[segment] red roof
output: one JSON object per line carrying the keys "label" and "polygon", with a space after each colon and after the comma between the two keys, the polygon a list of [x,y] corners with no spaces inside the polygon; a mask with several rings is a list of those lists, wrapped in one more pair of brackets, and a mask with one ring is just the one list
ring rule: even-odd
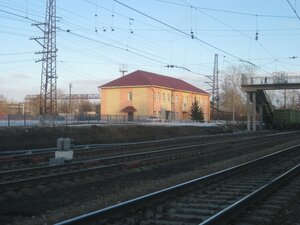
{"label": "red roof", "polygon": [[175,78],[148,72],[138,70],[127,75],[119,78],[101,86],[99,87],[101,88],[112,87],[133,86],[159,86],[168,88],[173,89],[186,91],[200,93],[204,94],[208,94],[208,93],[182,80]]}

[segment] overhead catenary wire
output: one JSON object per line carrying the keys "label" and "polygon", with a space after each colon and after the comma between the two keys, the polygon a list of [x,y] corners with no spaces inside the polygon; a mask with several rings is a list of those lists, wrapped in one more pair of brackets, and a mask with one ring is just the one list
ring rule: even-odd
{"label": "overhead catenary wire", "polygon": [[0,53],[0,56],[5,56],[14,55],[18,55],[31,54],[35,52],[29,51],[25,52],[11,52],[7,53],[9,52],[5,53]]}
{"label": "overhead catenary wire", "polygon": [[[125,18],[127,19],[125,20],[132,20],[133,18],[126,15],[124,15],[120,13],[115,10],[110,9],[98,4],[97,6],[95,3],[88,0],[85,0],[85,2],[90,3],[88,4],[94,5],[111,13],[115,15],[115,17],[118,16]],[[132,35],[132,38],[136,37],[140,37],[139,43],[140,42],[142,41],[146,43],[147,42],[146,46],[149,47],[149,43],[151,46],[155,46],[149,41],[150,36],[146,39],[139,36],[137,32],[136,31],[133,37]],[[137,19],[133,19],[135,23],[139,23],[146,26],[152,27],[160,31],[162,31],[163,30],[158,27],[153,25]],[[121,30],[122,28],[117,28],[119,27],[114,26],[114,30]],[[157,52],[157,49],[161,50],[164,45],[160,46],[158,46],[156,50]],[[134,41],[135,45],[138,44],[136,38]],[[171,30],[164,30],[167,32],[174,32]],[[128,28],[123,28],[123,30],[128,31]],[[162,52],[164,53],[167,51],[165,50]],[[136,27],[135,30],[137,30]],[[184,35],[183,37],[185,37]]]}
{"label": "overhead catenary wire", "polygon": [[[245,12],[228,10],[212,8],[204,7],[197,6],[193,5],[194,8],[199,9],[210,11],[223,12],[221,13],[236,14],[246,16],[256,17],[256,16],[260,17],[273,18],[282,18],[291,19],[296,18],[291,16],[285,15],[265,14],[260,14]],[[183,7],[190,7],[191,4],[185,2],[184,0],[184,4],[170,1],[166,0],[154,0],[156,1],[166,3]]]}
{"label": "overhead catenary wire", "polygon": [[[147,55],[149,55],[150,57],[150,55],[157,59],[161,57],[162,56],[155,55],[148,52]],[[97,2],[95,3],[87,1],[87,2],[96,6],[97,7],[98,7]],[[78,30],[82,30],[85,29],[77,26],[77,24],[73,24],[79,28],[75,29]],[[139,51],[143,53],[145,53],[145,51],[141,51],[136,48],[134,48],[130,47],[134,50]],[[111,14],[116,14],[113,9],[109,10],[109,9],[106,10],[111,11]],[[65,10],[61,8],[60,9],[68,12],[73,14],[75,13],[68,11],[70,10]],[[60,22],[64,24],[67,21],[62,20],[62,21]],[[68,24],[72,26],[70,22],[67,22]],[[128,17],[130,18],[128,19],[132,21],[132,18]],[[135,41],[135,44],[137,44],[135,39],[134,43]],[[145,45],[148,46],[149,46],[149,44]],[[161,47],[157,48],[160,49],[161,49]],[[119,13],[118,15],[120,15]]]}
{"label": "overhead catenary wire", "polygon": [[[240,30],[237,29],[212,16],[202,10],[197,10],[203,13],[205,15],[222,24],[225,26],[226,26],[239,33],[244,36],[250,38],[248,39],[252,40],[252,37],[251,37]],[[258,40],[258,16],[259,15],[255,14],[256,23],[256,27],[255,40],[259,45],[261,48],[265,50],[265,52],[266,52],[276,60],[276,56],[275,58],[272,53],[260,42]],[[256,65],[249,61],[245,60],[238,59],[240,60],[238,61],[245,62],[246,62],[250,64],[251,65],[256,66],[261,69],[269,74],[271,74],[270,73],[263,69],[262,69],[262,65]],[[190,4],[184,0],[182,0],[185,4],[186,5],[193,8],[198,9],[197,7]],[[249,49],[249,53],[250,55],[250,51]]]}
{"label": "overhead catenary wire", "polygon": [[[171,30],[175,31],[174,30],[170,28],[171,29],[166,30],[169,31],[173,31]],[[82,34],[85,36],[88,36],[87,32],[86,34]],[[115,10],[115,15],[117,15],[117,13]],[[169,63],[168,63],[167,65],[173,65]],[[123,29],[127,29],[127,30],[129,29],[125,28]],[[113,42],[109,42],[107,43],[111,43]],[[236,60],[241,61],[239,59]],[[157,28],[160,30],[162,29]],[[96,38],[95,38],[95,39],[99,40]],[[180,67],[180,65],[177,66]],[[195,28],[194,31],[196,30]],[[65,34],[64,36],[66,36]],[[185,34],[184,36],[186,36]],[[92,40],[91,42],[93,42]],[[123,45],[122,47],[124,47]],[[155,47],[154,45],[153,47]],[[162,61],[164,61],[163,59]],[[249,61],[251,61],[250,59]],[[295,18],[295,17],[294,16],[294,18]],[[142,22],[143,22],[143,21],[142,20]],[[116,27],[115,26],[115,28],[116,28]],[[181,30],[182,30],[182,29],[181,28]],[[75,31],[75,33],[76,33],[76,32]],[[188,33],[188,32],[187,31],[187,33]],[[120,34],[120,33],[119,32],[119,34]],[[126,49],[126,48],[125,47],[125,49]],[[149,53],[149,52],[148,51],[148,53]],[[154,58],[155,58],[155,57],[154,56]],[[168,60],[167,59],[167,61],[168,61]],[[160,64],[160,63],[159,62],[159,64]],[[254,64],[254,63],[253,62],[253,64]],[[163,65],[162,64],[162,66],[163,66]]]}
{"label": "overhead catenary wire", "polygon": [[[78,34],[69,30],[65,30],[60,28],[56,28],[60,31],[66,32],[78,37],[88,40],[105,45],[109,46],[116,49],[129,52],[133,54],[149,60],[162,64],[162,66],[166,66],[169,65],[168,63],[161,61],[156,58],[150,57],[141,53],[136,52],[129,49],[128,49],[118,46],[108,43],[98,40],[84,36],[85,35]],[[23,16],[18,14],[3,10],[0,10],[8,14],[34,22],[39,22],[29,17]],[[184,67],[177,66],[175,68],[181,69]],[[143,53],[145,53],[144,51]],[[189,71],[191,71],[190,69]]]}
{"label": "overhead catenary wire", "polygon": [[[186,36],[189,36],[190,38],[190,34],[182,30],[168,24],[151,16],[140,11],[119,1],[117,0],[112,0],[123,6],[132,10],[146,17],[159,23],[176,31]],[[214,48],[214,49],[222,52],[233,57],[233,58],[240,59],[240,58],[230,53],[215,46],[210,44],[207,42],[200,39],[196,37],[193,38],[208,46]]]}
{"label": "overhead catenary wire", "polygon": [[300,17],[296,10],[292,5],[289,0],[287,0],[288,3],[297,17],[300,22]]}
{"label": "overhead catenary wire", "polygon": [[[115,2],[133,11],[161,24],[174,30],[184,35],[189,36],[191,35],[182,30],[175,27],[164,22],[138,10],[132,7],[117,0],[112,0]],[[231,53],[205,41],[197,37],[194,37],[193,40],[195,40],[212,48],[227,55],[239,60],[239,61],[247,63],[253,66],[257,66],[256,65],[248,60],[243,59]],[[262,68],[258,67],[260,69],[269,74],[271,73],[267,71]]]}
{"label": "overhead catenary wire", "polygon": [[[65,30],[60,28],[56,28],[60,31],[63,31],[71,34],[78,37],[95,42],[112,47],[113,48],[129,52],[133,54],[149,60],[162,64],[162,66],[164,65],[168,65],[168,63],[164,62],[152,57],[150,57],[141,53],[136,52],[129,49],[128,49],[118,46],[108,43],[98,40],[93,39],[80,34],[78,34],[69,30]],[[0,10],[1,11],[14,16],[28,20],[32,21],[33,22],[39,22],[29,17],[23,16],[18,14],[3,10]],[[179,66],[175,68],[181,68]]]}
{"label": "overhead catenary wire", "polygon": [[[255,39],[253,38],[252,38],[242,30],[235,29],[235,28],[229,25],[225,24],[224,25],[228,27],[229,27],[233,30],[251,39]],[[193,9],[198,10],[196,9],[201,9],[201,7],[198,7],[190,4],[185,1],[183,2],[185,2],[184,6],[192,7]],[[261,16],[270,17],[273,15],[265,15],[254,13],[249,13],[246,15],[256,16],[254,17]],[[263,46],[261,42],[258,42],[258,43],[266,52],[272,56],[273,54],[268,50],[267,50],[265,46]],[[262,31],[273,31],[278,30],[276,29],[259,29]],[[276,15],[273,17],[284,17],[293,18],[295,17],[285,16],[280,16]],[[244,60],[239,59],[239,61],[243,61],[248,63],[249,60]],[[269,74],[270,73],[262,68],[260,68],[260,69]],[[201,46],[205,48],[205,49],[211,52],[210,50],[203,45]],[[129,17],[123,15],[119,13],[118,15],[129,18]],[[195,28],[192,32],[197,31],[196,26]],[[278,29],[279,30],[286,30],[286,28],[282,29]],[[92,4],[92,3],[87,0],[84,1],[86,1]],[[251,30],[244,30],[247,31],[253,31]],[[296,28],[297,31],[300,28]],[[186,30],[180,29],[183,31],[185,31]],[[219,20],[215,18],[213,18],[216,20]],[[172,30],[170,27],[170,31]],[[219,31],[223,31],[225,30],[221,30]],[[184,34],[185,36],[187,35],[185,34]],[[217,35],[220,36],[220,34]],[[254,65],[254,63],[251,64]],[[203,8],[206,9],[208,8]],[[106,10],[108,10],[107,8]],[[212,17],[211,15],[210,17]],[[220,20],[219,22],[221,22]],[[149,25],[148,23],[147,25]],[[160,30],[162,30],[161,28]],[[294,30],[293,28],[292,30]],[[184,32],[186,33],[188,32]],[[212,53],[214,53],[213,51]],[[257,32],[257,29],[256,30]]]}

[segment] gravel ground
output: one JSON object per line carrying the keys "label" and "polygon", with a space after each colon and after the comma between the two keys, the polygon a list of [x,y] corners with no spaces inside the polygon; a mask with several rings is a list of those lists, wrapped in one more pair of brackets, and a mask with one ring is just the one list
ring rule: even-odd
{"label": "gravel ground", "polygon": [[[197,164],[197,159],[189,160],[183,160],[166,164],[164,166],[158,165],[132,169],[125,174],[122,172],[116,174],[108,180],[107,179],[96,182],[92,178],[90,183],[86,183],[80,186],[70,182],[69,187],[60,189],[56,194],[51,191],[36,197],[34,204],[29,211],[35,211],[36,215],[32,216],[29,212],[27,216],[25,215],[14,218],[14,225],[19,224],[26,225],[45,224],[50,224],[91,211],[99,209],[126,200],[164,188],[223,169],[235,165],[242,163],[259,156],[274,151],[270,148],[258,153],[253,153],[246,155],[240,156],[227,160],[218,159],[218,161],[204,165]],[[29,201],[24,200],[24,208]],[[23,207],[21,202],[16,208]],[[50,208],[44,211],[43,207]],[[286,146],[286,144],[277,147],[281,147]],[[298,144],[298,141],[293,142]],[[163,176],[156,176],[160,174]],[[46,187],[39,187],[42,189]],[[46,203],[45,199],[48,199]]]}
{"label": "gravel ground", "polygon": [[29,149],[36,148],[56,147],[56,139],[62,137],[68,137],[73,139],[75,145],[84,144],[97,144],[106,143],[129,142],[153,140],[183,136],[196,135],[215,134],[220,133],[231,132],[237,129],[234,127],[222,126],[207,127],[185,126],[176,127],[135,125],[105,125],[100,126],[94,125],[86,127],[54,127],[44,128],[46,127],[18,128],[0,128],[0,151],[7,150]]}
{"label": "gravel ground", "polygon": [[[271,225],[300,225],[300,187],[297,194],[290,203],[286,206],[285,210],[281,211],[273,220],[273,224]],[[298,180],[300,179],[300,175],[298,175]]]}

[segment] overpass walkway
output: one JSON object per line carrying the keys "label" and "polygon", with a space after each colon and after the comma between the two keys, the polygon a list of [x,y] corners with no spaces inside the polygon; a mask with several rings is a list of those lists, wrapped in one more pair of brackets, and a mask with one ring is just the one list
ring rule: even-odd
{"label": "overpass walkway", "polygon": [[272,76],[258,77],[247,77],[244,75],[242,75],[241,82],[241,89],[247,93],[247,129],[251,131],[251,121],[252,123],[252,130],[256,130],[256,126],[257,122],[256,117],[258,111],[258,115],[259,128],[262,129],[263,123],[268,124],[272,123],[273,113],[274,109],[271,101],[265,91],[268,90],[275,90],[296,89],[300,89],[300,74],[296,75],[289,75],[286,73],[277,73]]}

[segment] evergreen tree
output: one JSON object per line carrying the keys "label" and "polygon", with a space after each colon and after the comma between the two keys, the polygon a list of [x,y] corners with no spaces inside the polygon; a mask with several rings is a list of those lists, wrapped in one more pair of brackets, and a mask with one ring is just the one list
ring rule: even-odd
{"label": "evergreen tree", "polygon": [[195,100],[192,104],[191,109],[191,113],[190,115],[192,120],[195,121],[201,121],[201,123],[204,119],[203,111],[202,110],[198,103],[199,102]]}

